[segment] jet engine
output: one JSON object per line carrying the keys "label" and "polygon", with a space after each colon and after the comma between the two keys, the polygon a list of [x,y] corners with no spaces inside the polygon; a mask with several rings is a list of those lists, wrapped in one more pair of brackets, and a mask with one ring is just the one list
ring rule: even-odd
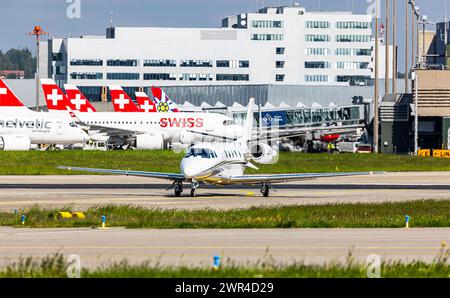
{"label": "jet engine", "polygon": [[263,143],[258,143],[250,146],[250,153],[252,157],[257,163],[262,164],[271,164],[275,163],[278,159],[279,153],[277,149],[267,144]]}
{"label": "jet engine", "polygon": [[182,131],[179,136],[179,140],[181,144],[185,145],[189,145],[193,144],[196,140],[196,135],[193,133],[185,131]]}
{"label": "jet engine", "polygon": [[18,135],[2,135],[4,136],[0,136],[0,151],[27,151],[31,149],[31,141],[29,137],[28,136]]}
{"label": "jet engine", "polygon": [[160,150],[164,149],[164,138],[162,134],[144,134],[142,135],[137,135],[136,138],[136,149],[141,150]]}

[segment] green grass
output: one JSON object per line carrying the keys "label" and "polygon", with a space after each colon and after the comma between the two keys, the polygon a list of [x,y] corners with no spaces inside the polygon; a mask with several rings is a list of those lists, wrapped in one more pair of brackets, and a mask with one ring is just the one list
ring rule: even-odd
{"label": "green grass", "polygon": [[[356,262],[350,252],[345,263],[333,262],[322,265],[307,265],[302,262],[297,262],[293,264],[277,264],[269,255],[268,260],[261,260],[254,264],[239,265],[228,258],[218,270],[205,267],[169,267],[159,265],[159,260],[146,262],[136,265],[131,265],[125,260],[121,262],[103,266],[95,269],[82,269],[79,275],[83,278],[339,278],[367,278],[367,264]],[[380,272],[382,278],[450,278],[449,252],[443,245],[440,251],[432,263],[427,263],[416,261],[409,263],[387,261],[382,263]],[[0,278],[66,278],[68,265],[64,256],[60,253],[40,259],[34,258],[22,258],[0,271]]]}
{"label": "green grass", "polygon": [[[450,227],[450,200],[426,200],[422,201],[382,203],[374,204],[359,203],[355,204],[335,204],[281,207],[256,207],[248,209],[226,210],[162,210],[128,206],[114,206],[94,207],[85,211],[86,219],[59,220],[55,218],[58,212],[70,210],[70,207],[59,210],[48,210],[34,207],[24,211],[27,217],[25,227],[42,228],[73,227],[97,227],[101,225],[101,216],[106,214],[108,227],[175,229],[217,229],[252,228],[400,228],[405,226],[405,215],[409,215],[411,219],[410,223],[411,227]],[[0,213],[0,226],[20,226],[20,214]]]}
{"label": "green grass", "polygon": [[[95,151],[53,151],[47,152],[31,151],[29,152],[0,152],[0,175],[54,175],[75,174],[79,173],[57,170],[56,167],[61,165],[121,169],[142,170],[168,172],[179,172],[179,165],[182,155],[169,151],[109,151],[105,152]],[[319,172],[377,171],[450,171],[450,159],[440,159],[429,157],[420,157],[391,155],[316,154],[294,153],[281,153],[279,162],[274,165],[260,166],[260,173]],[[250,174],[256,171],[249,171]]]}

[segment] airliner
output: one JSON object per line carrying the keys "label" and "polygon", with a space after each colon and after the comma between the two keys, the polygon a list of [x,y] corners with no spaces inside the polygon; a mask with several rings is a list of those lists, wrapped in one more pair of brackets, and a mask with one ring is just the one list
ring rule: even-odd
{"label": "airliner", "polygon": [[4,81],[0,79],[0,150],[30,150],[32,144],[69,145],[85,142],[89,140],[89,136],[72,120],[65,115],[61,115],[46,113],[39,113],[29,110],[17,97],[5,83]]}
{"label": "airliner", "polygon": [[289,174],[245,175],[245,170],[249,168],[258,169],[254,162],[261,164],[270,164],[276,162],[278,158],[278,150],[266,143],[255,143],[252,139],[254,99],[250,99],[244,133],[242,137],[232,143],[199,143],[189,148],[180,163],[180,173],[168,173],[122,170],[88,168],[60,166],[59,169],[66,170],[111,174],[154,178],[172,181],[176,197],[182,196],[183,188],[183,183],[191,183],[191,196],[195,198],[197,188],[202,184],[210,184],[222,186],[231,185],[260,185],[262,195],[268,198],[272,189],[272,184],[326,177],[369,175],[374,173],[368,172],[340,173],[325,173],[307,174],[303,173]]}

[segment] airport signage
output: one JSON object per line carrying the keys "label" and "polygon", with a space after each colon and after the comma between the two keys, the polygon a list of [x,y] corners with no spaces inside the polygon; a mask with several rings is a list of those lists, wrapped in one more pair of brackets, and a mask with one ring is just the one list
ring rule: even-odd
{"label": "airport signage", "polygon": [[287,122],[286,111],[270,111],[268,112],[262,112],[261,116],[262,118],[262,122],[263,126],[270,127],[275,126],[286,126]]}

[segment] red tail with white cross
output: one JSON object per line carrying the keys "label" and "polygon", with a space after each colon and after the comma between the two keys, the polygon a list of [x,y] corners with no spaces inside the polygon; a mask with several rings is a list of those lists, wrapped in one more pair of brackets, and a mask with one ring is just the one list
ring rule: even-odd
{"label": "red tail with white cross", "polygon": [[24,107],[24,105],[16,96],[1,78],[0,81],[0,107]]}
{"label": "red tail with white cross", "polygon": [[64,87],[65,88],[68,99],[71,105],[71,109],[76,111],[83,112],[96,112],[96,110],[93,105],[89,102],[82,92],[75,86],[70,84],[65,84]]}
{"label": "red tail with white cross", "polygon": [[140,112],[140,110],[135,104],[124,90],[119,86],[109,86],[110,93],[115,112]]}
{"label": "red tail with white cross", "polygon": [[148,112],[152,113],[157,112],[157,108],[155,104],[152,99],[150,99],[146,93],[142,92],[136,92],[135,95],[136,95],[136,99],[138,103],[139,109],[140,107],[141,112]]}
{"label": "red tail with white cross", "polygon": [[54,80],[50,79],[41,79],[42,88],[43,88],[44,95],[47,105],[49,111],[65,111],[69,110],[73,108],[67,97],[55,82]]}

